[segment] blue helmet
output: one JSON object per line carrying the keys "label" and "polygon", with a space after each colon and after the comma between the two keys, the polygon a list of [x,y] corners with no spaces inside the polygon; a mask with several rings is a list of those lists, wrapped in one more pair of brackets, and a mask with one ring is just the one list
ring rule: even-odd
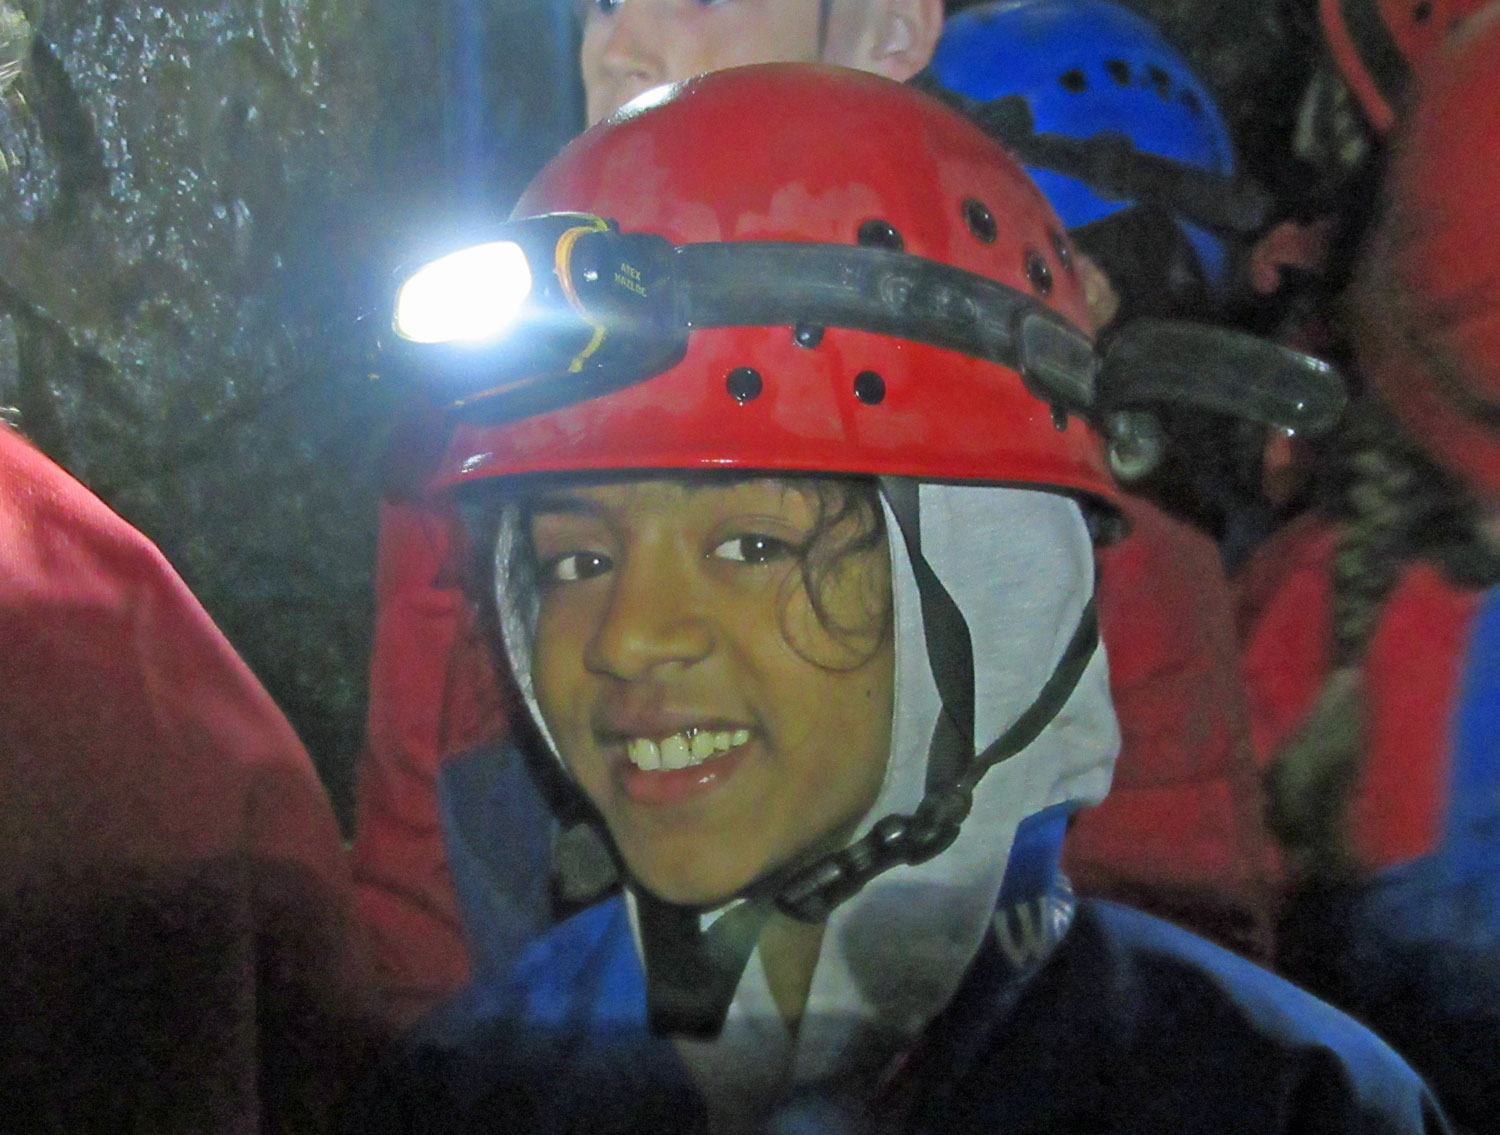
{"label": "blue helmet", "polygon": [[[1235,199],[1235,157],[1227,129],[1207,88],[1147,19],[1109,0],[999,0],[965,9],[948,20],[930,68],[939,86],[976,105],[1020,96],[1029,111],[1028,140],[1007,138],[1069,229],[1083,229],[1145,202],[1169,215],[1195,255],[1197,271],[1210,292],[1221,299],[1228,283],[1229,257],[1225,243],[1202,223],[1206,217],[1219,231],[1251,230],[1268,202],[1252,201],[1248,219],[1213,218],[1213,199],[1243,205],[1244,194]],[[1177,165],[1212,176],[1180,190],[1169,185],[1151,201],[1131,187],[1142,179],[1117,176],[1124,162],[1150,165],[1154,154],[1158,171]],[[1069,159],[1069,140],[1092,140],[1094,154],[1075,147],[1072,160],[1052,161],[1049,152]],[[1210,205],[1197,209],[1183,194]]]}

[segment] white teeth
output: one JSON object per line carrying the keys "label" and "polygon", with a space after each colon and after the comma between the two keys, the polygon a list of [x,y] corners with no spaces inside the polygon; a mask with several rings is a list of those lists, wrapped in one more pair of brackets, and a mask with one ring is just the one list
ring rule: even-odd
{"label": "white teeth", "polygon": [[675,734],[662,740],[660,744],[662,769],[670,770],[684,768],[693,760],[689,741],[681,734]]}
{"label": "white teeth", "polygon": [[674,770],[697,765],[748,742],[751,732],[747,729],[714,732],[691,729],[656,741],[648,738],[632,738],[626,744],[626,756],[637,767],[645,771]]}
{"label": "white teeth", "polygon": [[627,745],[627,754],[632,763],[645,771],[655,771],[662,767],[661,753],[657,743],[649,739],[631,739]]}

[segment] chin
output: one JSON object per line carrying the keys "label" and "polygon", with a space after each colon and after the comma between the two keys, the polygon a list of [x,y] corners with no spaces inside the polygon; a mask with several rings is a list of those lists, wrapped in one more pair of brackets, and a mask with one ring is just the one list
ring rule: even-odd
{"label": "chin", "polygon": [[635,870],[632,866],[631,873],[636,885],[663,902],[681,906],[711,908],[723,905],[732,899],[752,881],[749,877],[742,879],[711,879],[694,876],[684,876],[680,872],[668,871]]}

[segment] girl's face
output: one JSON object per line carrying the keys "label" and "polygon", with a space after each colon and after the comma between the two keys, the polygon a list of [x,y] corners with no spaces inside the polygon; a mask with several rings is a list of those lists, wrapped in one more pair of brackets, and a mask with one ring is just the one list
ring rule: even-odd
{"label": "girl's face", "polygon": [[[532,671],[536,699],[565,764],[601,813],[634,879],[666,901],[705,906],[727,899],[763,873],[846,839],[875,801],[889,756],[893,689],[889,558],[875,512],[840,513],[841,486],[832,486],[834,522],[820,523],[827,495],[806,482],[761,480],[705,484],[655,479],[548,490],[530,502],[530,533],[540,573],[540,608]],[[804,563],[819,564],[810,596]]]}

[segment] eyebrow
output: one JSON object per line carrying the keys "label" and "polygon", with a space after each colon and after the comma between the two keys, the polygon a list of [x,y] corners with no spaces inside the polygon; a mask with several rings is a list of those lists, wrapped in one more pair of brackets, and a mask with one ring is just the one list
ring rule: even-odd
{"label": "eyebrow", "polygon": [[554,491],[535,496],[525,504],[525,513],[532,517],[544,514],[556,514],[595,517],[601,517],[607,512],[606,508],[597,502],[587,497],[573,495],[565,491]]}

